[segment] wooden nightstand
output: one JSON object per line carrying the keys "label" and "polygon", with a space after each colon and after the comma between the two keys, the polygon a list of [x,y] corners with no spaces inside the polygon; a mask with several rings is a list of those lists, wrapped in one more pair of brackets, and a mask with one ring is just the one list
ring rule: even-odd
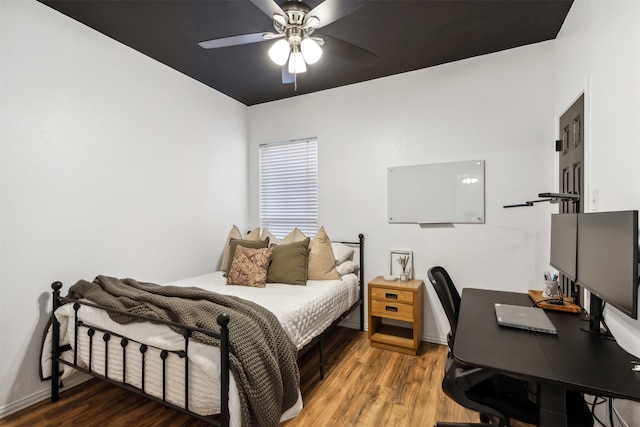
{"label": "wooden nightstand", "polygon": [[[369,337],[371,346],[415,355],[420,345],[421,341],[423,322],[423,296],[424,282],[416,279],[404,282],[400,281],[387,281],[379,276],[368,283]],[[392,319],[410,323],[412,327],[405,327],[383,324],[381,319]]]}

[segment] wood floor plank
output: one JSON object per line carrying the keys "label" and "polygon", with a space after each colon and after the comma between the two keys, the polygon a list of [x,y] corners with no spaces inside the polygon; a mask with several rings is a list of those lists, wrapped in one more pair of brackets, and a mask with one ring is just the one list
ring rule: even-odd
{"label": "wood floor plank", "polygon": [[[441,383],[447,351],[447,346],[423,343],[416,356],[370,347],[367,333],[345,328],[337,328],[336,332],[325,340],[325,379],[320,381],[318,353],[312,349],[300,359],[301,389],[305,407],[299,416],[282,424],[283,427],[317,427],[342,426],[362,427],[386,425],[390,426],[429,427],[440,421],[475,422],[479,420],[479,413],[465,409],[444,395],[441,389]],[[86,427],[119,426],[154,427],[198,427],[206,424],[183,413],[163,407],[136,394],[99,380],[91,381],[61,393],[59,402],[41,402],[0,420],[0,426],[23,427],[41,426],[48,427],[82,426]]]}

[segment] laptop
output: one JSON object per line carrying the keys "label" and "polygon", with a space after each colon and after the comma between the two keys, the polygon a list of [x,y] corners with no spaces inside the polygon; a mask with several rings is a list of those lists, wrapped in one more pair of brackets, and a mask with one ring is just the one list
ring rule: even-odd
{"label": "laptop", "polygon": [[498,323],[503,326],[523,329],[531,331],[540,332],[551,334],[557,334],[557,330],[542,308],[524,306],[495,303],[495,310]]}

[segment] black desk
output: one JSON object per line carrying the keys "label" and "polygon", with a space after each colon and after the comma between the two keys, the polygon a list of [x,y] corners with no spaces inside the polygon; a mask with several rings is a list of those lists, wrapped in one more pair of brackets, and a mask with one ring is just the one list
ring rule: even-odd
{"label": "black desk", "polygon": [[577,314],[549,311],[545,311],[558,330],[558,335],[545,334],[498,326],[493,303],[513,304],[529,306],[533,303],[527,294],[464,288],[453,354],[462,362],[499,371],[505,374],[539,383],[541,408],[540,426],[566,426],[564,390],[568,389],[591,394],[640,401],[640,373],[633,373],[631,361],[639,359],[625,351],[615,342],[584,331],[579,328],[588,328],[588,322],[580,320]]}

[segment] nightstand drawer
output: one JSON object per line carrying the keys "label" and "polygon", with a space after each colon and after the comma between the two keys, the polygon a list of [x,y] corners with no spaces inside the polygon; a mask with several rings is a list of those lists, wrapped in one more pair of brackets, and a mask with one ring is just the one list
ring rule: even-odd
{"label": "nightstand drawer", "polygon": [[386,289],[374,287],[371,290],[371,296],[373,299],[382,300],[386,302],[398,303],[413,304],[415,292],[393,289]]}
{"label": "nightstand drawer", "polygon": [[411,322],[413,321],[413,305],[385,301],[371,300],[371,315],[389,318],[404,319]]}

